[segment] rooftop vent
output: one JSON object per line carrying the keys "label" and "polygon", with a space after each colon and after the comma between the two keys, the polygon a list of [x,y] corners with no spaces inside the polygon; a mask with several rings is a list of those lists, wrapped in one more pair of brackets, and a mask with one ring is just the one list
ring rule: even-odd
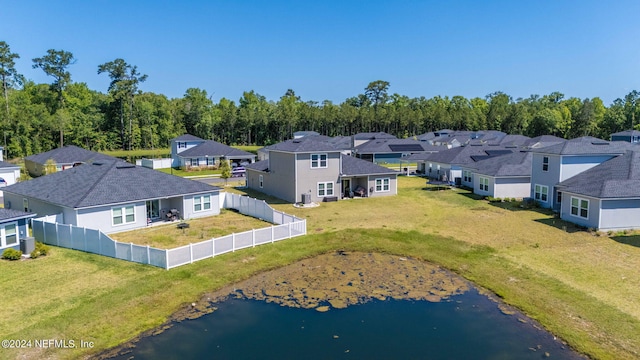
{"label": "rooftop vent", "polygon": [[598,142],[594,141],[590,143],[593,145],[609,145],[609,143],[607,142]]}

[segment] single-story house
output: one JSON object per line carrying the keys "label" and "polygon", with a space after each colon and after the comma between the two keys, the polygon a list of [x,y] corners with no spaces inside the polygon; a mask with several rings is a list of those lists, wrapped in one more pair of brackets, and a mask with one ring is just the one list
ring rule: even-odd
{"label": "single-story house", "polygon": [[623,131],[611,134],[610,137],[611,141],[624,141],[632,143],[640,143],[640,131],[636,130],[627,130]]}
{"label": "single-story house", "polygon": [[623,154],[606,161],[557,184],[557,188],[562,194],[560,209],[560,217],[565,220],[585,227],[597,229],[602,231],[632,229],[640,229],[640,151],[628,151]]}
{"label": "single-story house", "polygon": [[35,214],[12,209],[0,208],[0,254],[2,254],[6,249],[11,248],[18,250],[20,249],[20,240],[28,236],[28,227],[29,219],[36,216]]}
{"label": "single-story house", "polygon": [[36,213],[38,216],[57,215],[57,222],[99,230],[105,233],[112,233],[145,227],[151,222],[180,218],[187,219],[215,215],[220,213],[219,196],[220,188],[203,183],[175,176],[121,161],[105,160],[77,166],[65,171],[17,183],[4,189],[4,208]]}
{"label": "single-story house", "polygon": [[375,163],[398,163],[405,158],[411,155],[421,153],[428,153],[440,151],[445,146],[435,146],[428,143],[417,140],[409,139],[376,139],[360,144],[354,148],[355,157]]}
{"label": "single-story house", "polygon": [[[0,161],[0,190],[5,187],[14,184],[19,180],[20,176],[20,167],[17,165],[9,163],[10,162]],[[0,196],[2,196],[2,191],[0,191]]]}
{"label": "single-story house", "polygon": [[492,157],[462,166],[463,179],[462,181],[465,186],[471,185],[475,194],[500,198],[525,198],[529,196],[530,192],[531,167],[532,161],[532,153],[525,151],[519,151],[495,157]]}
{"label": "single-story house", "polygon": [[47,162],[51,162],[55,167],[57,172],[71,168],[76,165],[93,162],[99,160],[122,160],[103,154],[85,149],[72,145],[68,145],[63,147],[54,149],[49,151],[29,156],[24,159],[25,167],[31,177],[37,177],[42,175],[46,175],[46,170]]}
{"label": "single-story house", "polygon": [[219,166],[220,162],[224,160],[228,161],[233,165],[237,166],[246,163],[251,163],[255,162],[256,155],[239,149],[234,148],[212,140],[206,140],[197,145],[183,151],[176,155],[178,167]]}

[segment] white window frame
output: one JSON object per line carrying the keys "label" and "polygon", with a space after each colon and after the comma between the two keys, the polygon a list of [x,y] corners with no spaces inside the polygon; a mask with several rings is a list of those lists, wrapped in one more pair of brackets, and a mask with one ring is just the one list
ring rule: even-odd
{"label": "white window frame", "polygon": [[[19,226],[17,222],[11,222],[0,225],[0,248],[7,248],[19,245],[20,243],[19,230]],[[12,244],[7,244],[6,235],[6,227],[12,225],[13,225],[15,229],[15,232],[16,242]]]}
{"label": "white window frame", "polygon": [[263,180],[263,175],[259,175],[259,187],[262,188],[263,188],[264,178]]}
{"label": "white window frame", "polygon": [[463,170],[463,180],[466,182],[472,182],[473,180],[472,176],[472,172],[469,170]]}
{"label": "white window frame", "polygon": [[317,196],[320,197],[334,196],[334,183],[332,182],[318,182],[317,185]]}
{"label": "white window frame", "polygon": [[214,166],[215,164],[215,158],[211,157],[206,157],[206,165],[209,166]]}
{"label": "white window frame", "polygon": [[[590,203],[589,199],[582,198],[580,197],[576,197],[572,196],[571,198],[570,209],[570,214],[575,217],[583,218],[584,219],[588,219],[589,217],[589,207]],[[582,213],[583,209],[586,213],[583,217]],[[574,204],[574,200],[578,202],[575,206]],[[587,205],[584,208],[583,205]],[[575,215],[574,212],[574,208],[575,210]]]}
{"label": "white window frame", "polygon": [[389,192],[390,190],[390,178],[376,178],[375,181],[375,191],[378,192]]}
{"label": "white window frame", "polygon": [[312,169],[321,168],[327,168],[328,166],[328,154],[326,153],[320,153],[316,154],[311,154],[310,157],[310,166]]}
{"label": "white window frame", "polygon": [[549,157],[547,156],[543,156],[542,171],[544,172],[548,172],[549,164]]}
{"label": "white window frame", "polygon": [[488,192],[489,190],[489,178],[480,176],[479,179],[480,190],[483,191]]}
{"label": "white window frame", "polygon": [[[134,223],[136,222],[135,215],[135,205],[122,205],[124,206],[113,207],[111,208],[112,226],[120,226],[129,224]],[[121,212],[120,216],[118,217],[122,217],[122,222],[120,223],[116,223],[115,220],[116,217],[114,213],[114,210],[120,210]],[[127,215],[133,215],[133,219],[131,221],[127,221]],[[133,211],[132,214],[127,214],[127,209],[129,209],[130,207]]]}
{"label": "white window frame", "polygon": [[29,199],[25,198],[23,198],[23,208],[25,212],[29,212]]}
{"label": "white window frame", "polygon": [[177,142],[177,147],[178,149],[182,148],[186,148],[187,147],[187,143],[185,142]]}
{"label": "white window frame", "polygon": [[[536,201],[540,201],[548,204],[549,196],[548,186],[538,184],[534,184],[534,198]],[[542,199],[543,195],[546,196],[546,200]],[[546,192],[542,191],[546,189]]]}
{"label": "white window frame", "polygon": [[[190,166],[199,166],[199,158],[190,158]],[[195,159],[195,163],[194,165],[194,161]]]}
{"label": "white window frame", "polygon": [[[210,193],[205,195],[198,195],[193,197],[193,210],[194,212],[198,212],[207,211],[211,209],[211,197]],[[196,207],[199,206],[199,209]]]}

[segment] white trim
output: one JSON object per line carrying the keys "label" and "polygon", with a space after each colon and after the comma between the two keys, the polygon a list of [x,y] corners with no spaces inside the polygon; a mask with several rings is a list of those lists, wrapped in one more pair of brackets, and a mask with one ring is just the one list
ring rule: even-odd
{"label": "white trim", "polygon": [[[375,192],[390,192],[390,178],[375,178],[374,181],[375,187],[374,185]],[[378,181],[380,181],[380,185],[378,185]],[[380,186],[380,189],[378,189],[378,186]]]}
{"label": "white trim", "polygon": [[[550,202],[549,201],[549,187],[545,185],[538,184],[534,184],[534,200],[539,201],[546,203]],[[540,194],[539,198],[535,195],[539,194],[536,188],[537,187],[541,188],[540,189],[539,195]],[[542,195],[546,195],[546,200],[542,200]],[[542,189],[546,189],[546,193],[542,191],[544,190]]]}
{"label": "white trim", "polygon": [[[135,208],[136,208],[135,204],[131,204],[133,205],[124,205],[120,207],[112,207],[111,210],[112,226],[121,226],[134,223],[136,222],[135,215]],[[114,220],[115,220],[114,209],[119,209],[121,212],[122,222],[118,224],[116,224]],[[127,208],[131,208],[133,209],[133,213],[131,214],[127,214],[126,211]],[[127,215],[133,215],[133,220],[131,221],[127,221]]]}
{"label": "white trim", "polygon": [[[590,204],[590,200],[588,199],[575,196],[571,196],[570,204],[569,215],[580,218],[585,219],[589,219]],[[584,208],[582,206],[584,201],[585,203],[586,201],[586,216],[581,215],[582,211]],[[573,214],[573,207],[574,209],[573,201],[574,199],[578,201],[578,203],[576,206],[576,214]]]}
{"label": "white trim", "polygon": [[[315,154],[310,154],[310,168],[313,169],[327,168],[328,166],[329,156],[328,158],[328,153],[313,153]],[[317,162],[317,166],[313,166],[314,160],[314,156],[318,157],[315,161]],[[323,159],[322,161],[323,156],[324,158],[324,166],[322,166]]]}
{"label": "white trim", "polygon": [[[17,246],[20,244],[20,236],[19,225],[17,221],[13,222],[10,222],[4,223],[0,225],[0,249],[12,247]],[[5,229],[7,225],[14,225],[15,227],[15,232],[16,242],[10,245],[6,243],[6,229]]]}
{"label": "white trim", "polygon": [[[489,192],[489,177],[479,176],[479,189],[480,191]],[[485,183],[486,181],[486,184],[483,184],[483,179]],[[486,186],[486,189],[483,187]]]}
{"label": "white trim", "polygon": [[[549,156],[543,156],[542,163],[542,171],[544,172],[548,172],[549,170]],[[546,164],[547,169],[545,170],[544,168]],[[547,161],[545,164],[545,157]]]}
{"label": "white trim", "polygon": [[[200,212],[207,211],[211,210],[211,194],[204,194],[202,195],[194,196],[193,199],[193,209],[194,213]],[[200,209],[198,211],[196,208],[196,200],[197,198],[199,202],[198,205],[200,205]],[[209,204],[208,208],[204,205]],[[208,198],[208,202],[204,200]]]}
{"label": "white trim", "polygon": [[[316,188],[317,193],[317,197],[319,197],[334,196],[335,192],[335,187],[333,181],[328,181],[330,182],[318,182]],[[323,185],[323,189],[321,190],[325,193],[324,194],[320,194],[320,186]],[[331,184],[330,188],[329,190],[329,184]],[[330,194],[329,195],[329,191],[330,189]]]}

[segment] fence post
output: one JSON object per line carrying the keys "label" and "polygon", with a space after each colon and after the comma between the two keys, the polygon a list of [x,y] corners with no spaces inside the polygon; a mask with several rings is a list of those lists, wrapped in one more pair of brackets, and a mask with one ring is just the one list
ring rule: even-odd
{"label": "fence post", "polygon": [[232,233],[232,251],[235,252],[235,233]]}
{"label": "fence post", "polygon": [[307,223],[306,219],[303,219],[304,231],[304,233],[302,234],[306,235],[307,233]]}
{"label": "fence post", "polygon": [[289,238],[293,237],[292,236],[292,233],[291,222],[288,223],[289,234]]}
{"label": "fence post", "polygon": [[129,258],[130,257],[129,261],[133,261],[133,244],[131,241],[130,246],[130,254]]}
{"label": "fence post", "polygon": [[165,249],[165,269],[168,270],[169,268],[169,250]]}
{"label": "fence post", "polygon": [[84,251],[87,251],[87,240],[86,231],[86,227],[83,227],[83,231],[84,247]]}
{"label": "fence post", "polygon": [[212,240],[212,257],[215,257],[216,256],[215,249],[215,238],[210,239]]}
{"label": "fence post", "polygon": [[43,221],[41,222],[40,223],[42,227],[43,237],[43,242],[46,243],[47,243],[46,239],[47,239],[44,222]]}
{"label": "fence post", "polygon": [[274,241],[275,236],[274,233],[274,228],[275,228],[272,224],[271,229],[271,243],[275,242]]}
{"label": "fence post", "polygon": [[255,247],[255,229],[252,229],[252,247]]}
{"label": "fence post", "polygon": [[150,247],[151,246],[147,245],[147,264],[151,264],[150,257]]}
{"label": "fence post", "polygon": [[193,254],[192,243],[189,244],[190,254],[190,263],[193,263]]}

